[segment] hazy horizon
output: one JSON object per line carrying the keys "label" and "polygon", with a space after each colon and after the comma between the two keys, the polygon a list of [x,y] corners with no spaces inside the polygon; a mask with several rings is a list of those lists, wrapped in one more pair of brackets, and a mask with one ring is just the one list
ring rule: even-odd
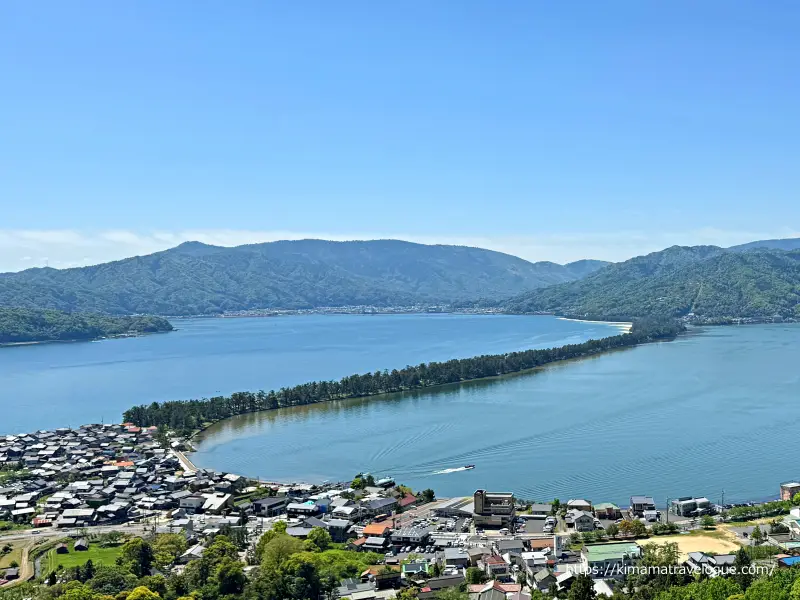
{"label": "hazy horizon", "polygon": [[465,236],[456,238],[382,235],[372,236],[350,236],[303,234],[294,234],[289,232],[217,231],[169,233],[165,232],[143,235],[125,231],[112,231],[89,235],[74,231],[49,231],[5,232],[0,229],[0,273],[17,272],[31,268],[47,266],[58,269],[95,265],[153,253],[173,248],[185,242],[194,241],[221,247],[233,247],[248,244],[309,239],[333,241],[356,241],[397,240],[431,245],[436,244],[474,247],[501,252],[533,262],[547,261],[562,264],[588,259],[618,262],[676,245],[684,246],[711,245],[726,247],[759,240],[800,237],[800,233],[787,231],[770,234],[738,232],[720,232],[709,230],[676,235],[672,242],[668,234],[649,239],[635,234],[613,240],[611,236],[542,236],[537,242],[536,238],[495,240],[487,238]]}

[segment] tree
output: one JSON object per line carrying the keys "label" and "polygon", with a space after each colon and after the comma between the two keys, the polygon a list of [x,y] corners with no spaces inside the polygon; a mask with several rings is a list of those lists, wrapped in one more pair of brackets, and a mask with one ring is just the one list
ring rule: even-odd
{"label": "tree", "polygon": [[618,527],[619,532],[624,536],[629,536],[633,535],[633,530],[634,526],[633,524],[633,520],[629,519],[625,519],[621,521]]}
{"label": "tree", "polygon": [[121,553],[117,560],[117,564],[127,567],[132,573],[138,577],[142,577],[149,574],[154,560],[153,550],[150,544],[140,538],[133,538],[127,542],[122,546]]}
{"label": "tree", "polygon": [[800,506],[800,491],[793,496],[791,501],[793,505],[798,506]]}
{"label": "tree", "polygon": [[399,590],[396,596],[396,600],[416,600],[418,595],[419,589],[415,587],[407,587]]}
{"label": "tree", "polygon": [[202,560],[206,561],[213,568],[219,564],[223,558],[228,558],[238,561],[238,551],[235,545],[225,536],[221,535],[217,535],[206,549],[203,555]]}
{"label": "tree", "polygon": [[703,515],[700,521],[701,526],[705,529],[710,529],[715,527],[716,522],[714,518],[710,515]]}
{"label": "tree", "polygon": [[145,576],[139,580],[138,585],[146,587],[160,596],[164,597],[167,592],[166,578],[160,574]]}
{"label": "tree", "polygon": [[482,583],[486,581],[486,574],[480,569],[476,567],[468,567],[465,574],[466,584],[478,584]]}
{"label": "tree", "polygon": [[435,494],[432,489],[428,488],[420,492],[420,496],[423,503],[429,503],[435,501]]}
{"label": "tree", "polygon": [[55,573],[56,572],[52,571],[48,574],[47,581],[47,585],[50,587],[54,586],[57,582],[57,578]]}
{"label": "tree", "polygon": [[733,578],[742,590],[747,592],[753,578],[749,571],[751,560],[749,555],[744,548],[740,548],[737,552],[734,561],[734,573]]}
{"label": "tree", "polygon": [[154,555],[154,561],[157,567],[162,570],[170,566],[186,551],[187,547],[186,538],[181,534],[161,534],[156,537],[152,544]]}
{"label": "tree", "polygon": [[262,569],[270,570],[277,570],[294,554],[299,553],[302,549],[302,541],[287,535],[283,534],[277,536],[268,543],[265,548],[262,560]]}
{"label": "tree", "polygon": [[558,514],[561,508],[561,503],[559,499],[555,498],[552,503],[551,508],[550,514],[553,516],[559,515]]}
{"label": "tree", "polygon": [[647,531],[646,524],[645,526],[644,522],[638,519],[632,521],[631,533],[636,537],[640,537],[646,535]]}
{"label": "tree", "polygon": [[317,551],[323,551],[327,550],[332,542],[332,538],[327,530],[321,527],[313,527],[307,537],[307,542],[310,542]]}
{"label": "tree", "polygon": [[224,557],[219,563],[215,575],[217,582],[218,590],[220,595],[237,595],[242,593],[244,589],[246,581],[242,564],[237,560],[232,559],[228,557]]}
{"label": "tree", "polygon": [[581,573],[575,577],[568,594],[568,600],[595,600],[596,596],[593,579],[589,574]]}
{"label": "tree", "polygon": [[437,594],[433,597],[437,600],[468,600],[469,596],[466,592],[462,592],[459,588],[455,587],[448,587],[450,588],[445,588],[436,593]]}
{"label": "tree", "polygon": [[95,593],[108,596],[113,596],[123,591],[132,589],[136,583],[137,577],[130,572],[125,566],[99,565],[95,570],[95,576],[86,583]]}
{"label": "tree", "polygon": [[751,584],[744,593],[745,600],[788,600],[789,596],[789,592],[781,586],[778,582],[767,579],[759,579]]}
{"label": "tree", "polygon": [[789,600],[800,600],[800,578],[798,578],[793,583],[789,593]]}
{"label": "tree", "polygon": [[607,527],[606,528],[606,532],[610,538],[615,538],[619,532],[619,528],[616,523],[613,523]]}
{"label": "tree", "polygon": [[751,538],[759,545],[764,539],[764,535],[762,531],[757,524],[751,532]]}
{"label": "tree", "polygon": [[148,588],[144,586],[138,586],[132,591],[128,595],[126,600],[160,600],[160,596]]}
{"label": "tree", "polygon": [[95,569],[93,561],[89,558],[84,565],[82,572],[83,581],[91,580],[95,575]]}
{"label": "tree", "polygon": [[315,564],[306,560],[300,560],[294,567],[293,579],[290,587],[294,598],[314,600],[318,599],[321,594],[322,587],[318,571]]}
{"label": "tree", "polygon": [[375,485],[375,480],[373,475],[371,474],[367,474],[364,478],[365,487],[374,487]]}

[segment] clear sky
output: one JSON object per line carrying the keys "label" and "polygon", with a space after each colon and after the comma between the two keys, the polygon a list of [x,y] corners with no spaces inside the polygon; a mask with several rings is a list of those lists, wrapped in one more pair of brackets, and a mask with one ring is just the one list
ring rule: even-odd
{"label": "clear sky", "polygon": [[361,238],[396,237],[420,241],[482,245],[538,260],[565,261],[585,257],[619,260],[676,243],[732,244],[758,238],[800,236],[800,75],[800,2],[716,0],[573,2],[435,0],[391,2],[153,0],[78,2],[11,0],[0,9],[0,270],[90,263],[163,248],[186,239],[229,244],[289,237]]}

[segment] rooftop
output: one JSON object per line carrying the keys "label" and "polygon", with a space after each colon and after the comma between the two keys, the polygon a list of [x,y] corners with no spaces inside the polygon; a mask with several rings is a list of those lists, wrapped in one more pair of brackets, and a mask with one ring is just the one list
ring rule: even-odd
{"label": "rooftop", "polygon": [[641,549],[639,545],[633,542],[619,542],[615,543],[585,545],[583,551],[590,562],[609,560],[620,560],[627,557],[637,557],[641,554]]}

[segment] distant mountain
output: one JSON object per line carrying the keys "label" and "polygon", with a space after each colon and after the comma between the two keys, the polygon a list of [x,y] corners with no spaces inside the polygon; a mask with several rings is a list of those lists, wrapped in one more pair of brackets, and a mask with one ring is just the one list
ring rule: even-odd
{"label": "distant mountain", "polygon": [[800,238],[788,238],[782,239],[761,240],[730,247],[728,250],[737,251],[745,251],[755,249],[773,249],[787,251],[800,249]]}
{"label": "distant mountain", "polygon": [[189,242],[162,252],[94,266],[62,270],[44,268],[0,275],[0,305],[120,314],[146,313],[168,315],[213,314],[232,310],[357,305],[409,305],[421,303],[448,303],[485,297],[501,299],[538,287],[574,280],[608,264],[601,261],[580,261],[564,266],[547,262],[533,263],[502,253],[470,247],[417,244],[393,240],[338,242],[318,240],[285,241],[228,248]]}
{"label": "distant mountain", "polygon": [[585,259],[569,263],[564,266],[567,270],[573,280],[581,279],[598,270],[612,264],[611,262],[596,260]]}
{"label": "distant mountain", "polygon": [[54,310],[41,310],[21,308],[0,308],[0,344],[46,341],[68,341],[89,340],[104,337],[171,331],[173,327],[167,320],[159,317],[139,316],[112,317],[103,315],[76,313],[71,314]]}
{"label": "distant mountain", "polygon": [[789,252],[774,250],[731,251],[711,246],[675,247],[611,265],[580,280],[528,292],[507,301],[503,307],[512,312],[551,312],[572,316],[614,320],[650,316],[682,316],[690,314],[716,319],[747,317],[800,317],[800,250]]}

